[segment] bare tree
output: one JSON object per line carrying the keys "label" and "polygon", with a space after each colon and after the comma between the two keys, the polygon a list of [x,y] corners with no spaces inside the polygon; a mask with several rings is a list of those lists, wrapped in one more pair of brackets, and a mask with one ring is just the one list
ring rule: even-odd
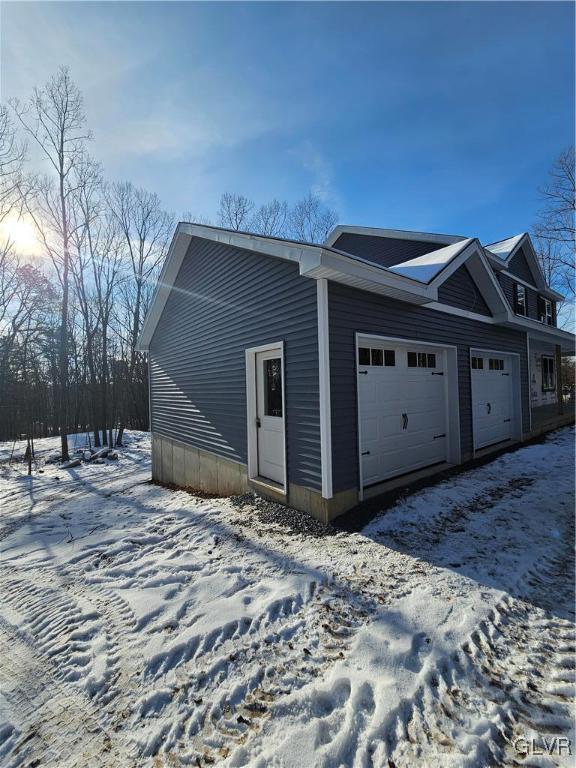
{"label": "bare tree", "polygon": [[261,235],[275,237],[282,237],[286,236],[289,216],[289,210],[287,202],[274,199],[273,200],[258,207],[250,225],[251,230]]}
{"label": "bare tree", "polygon": [[174,218],[163,210],[158,196],[136,187],[129,183],[116,183],[109,189],[108,202],[110,210],[117,221],[122,239],[123,259],[126,264],[127,274],[120,287],[120,294],[123,300],[123,316],[120,321],[123,328],[125,353],[127,357],[126,388],[122,419],[118,433],[117,442],[121,444],[124,427],[128,414],[136,409],[141,420],[145,419],[147,399],[146,388],[146,369],[143,356],[136,352],[135,348],[160,265],[163,260],[174,226]]}
{"label": "bare tree", "polygon": [[[571,307],[576,295],[575,272],[576,232],[576,192],[575,149],[571,147],[561,153],[552,167],[548,183],[541,191],[544,204],[540,215],[533,229],[535,245],[539,259],[546,277],[551,286],[566,296]],[[566,323],[570,325],[572,321],[571,312],[564,313]]]}
{"label": "bare tree", "polygon": [[221,196],[217,218],[219,226],[236,230],[249,230],[251,221],[251,215],[254,208],[254,202],[243,195],[239,194],[226,192]]}
{"label": "bare tree", "polygon": [[22,106],[16,99],[10,103],[23,128],[34,141],[51,167],[52,175],[41,180],[35,200],[41,200],[41,216],[28,201],[29,211],[33,217],[41,238],[54,264],[62,290],[59,344],[59,420],[62,460],[69,459],[67,434],[68,360],[68,321],[71,226],[69,212],[69,200],[73,187],[73,170],[82,161],[86,141],[91,137],[85,126],[85,117],[82,95],[71,79],[68,69],[63,67],[42,89],[35,88],[30,101]]}
{"label": "bare tree", "polygon": [[294,205],[289,216],[289,234],[297,240],[314,243],[323,243],[337,222],[338,218],[335,211],[325,206],[319,198],[310,193]]}

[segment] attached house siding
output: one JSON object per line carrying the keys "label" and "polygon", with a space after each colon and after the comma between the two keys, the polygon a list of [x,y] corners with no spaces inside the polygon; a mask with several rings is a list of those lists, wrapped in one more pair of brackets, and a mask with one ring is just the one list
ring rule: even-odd
{"label": "attached house siding", "polygon": [[285,369],[287,471],[289,482],[321,489],[316,281],[300,276],[297,264],[206,240],[193,239],[150,344],[152,432],[245,464],[247,460],[246,379],[245,349],[279,341],[284,341]]}
{"label": "attached house siding", "polygon": [[442,284],[438,290],[438,301],[455,307],[487,316],[491,316],[491,312],[468,270],[466,265],[462,265]]}
{"label": "attached house siding", "polygon": [[374,263],[387,267],[409,260],[444,247],[442,244],[420,241],[347,233],[343,233],[335,242],[332,247],[341,251],[352,254]]}
{"label": "attached house siding", "polygon": [[529,431],[529,398],[526,337],[525,333],[400,302],[339,284],[329,282],[329,293],[332,434],[333,438],[333,466],[334,492],[358,486],[357,406],[356,391],[355,332],[362,332],[407,339],[457,346],[458,352],[461,446],[464,460],[471,455],[473,446],[471,392],[469,352],[471,346],[520,354],[523,431]]}

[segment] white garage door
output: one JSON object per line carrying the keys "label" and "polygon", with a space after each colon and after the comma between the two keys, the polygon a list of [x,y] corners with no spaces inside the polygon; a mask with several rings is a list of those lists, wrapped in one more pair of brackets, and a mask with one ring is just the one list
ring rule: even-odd
{"label": "white garage door", "polygon": [[513,427],[513,380],[512,359],[508,356],[494,352],[486,353],[472,349],[471,357],[472,398],[474,435],[474,448],[478,449],[511,439]]}
{"label": "white garage door", "polygon": [[399,345],[395,343],[360,341],[358,352],[358,386],[361,458],[363,485],[367,486],[447,459],[448,433],[446,403],[447,382],[446,354],[443,349],[434,347]]}

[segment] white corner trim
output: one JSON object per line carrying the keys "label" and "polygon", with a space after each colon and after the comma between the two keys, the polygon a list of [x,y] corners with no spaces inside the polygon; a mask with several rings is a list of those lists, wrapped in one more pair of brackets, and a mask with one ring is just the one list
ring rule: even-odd
{"label": "white corner trim", "polygon": [[332,468],[331,404],[330,387],[329,325],[328,308],[328,280],[320,277],[317,281],[318,350],[319,356],[319,399],[320,421],[321,461],[322,497],[328,499],[333,497]]}

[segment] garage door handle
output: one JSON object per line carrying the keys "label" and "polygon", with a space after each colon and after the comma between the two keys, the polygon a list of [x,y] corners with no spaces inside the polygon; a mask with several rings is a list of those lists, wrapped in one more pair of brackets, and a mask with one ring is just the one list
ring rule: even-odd
{"label": "garage door handle", "polygon": [[500,375],[504,376],[508,376],[511,374],[507,373],[503,373]]}
{"label": "garage door handle", "polygon": [[445,374],[442,372],[432,372],[432,375],[442,376]]}
{"label": "garage door handle", "polygon": [[504,423],[508,423],[512,421],[511,420],[509,417],[508,419],[504,419]]}
{"label": "garage door handle", "polygon": [[370,455],[370,451],[364,451],[366,452],[362,452],[363,457],[365,455]]}
{"label": "garage door handle", "polygon": [[403,424],[403,430],[405,430],[407,429],[408,421],[408,415],[405,413],[402,414]]}
{"label": "garage door handle", "polygon": [[360,371],[357,373],[367,375],[368,371]]}
{"label": "garage door handle", "polygon": [[434,440],[447,437],[446,436],[446,433],[442,433],[444,434],[436,435],[433,438]]}
{"label": "garage door handle", "polygon": [[486,403],[487,410],[487,414],[490,414],[491,412],[491,405],[490,403]]}

